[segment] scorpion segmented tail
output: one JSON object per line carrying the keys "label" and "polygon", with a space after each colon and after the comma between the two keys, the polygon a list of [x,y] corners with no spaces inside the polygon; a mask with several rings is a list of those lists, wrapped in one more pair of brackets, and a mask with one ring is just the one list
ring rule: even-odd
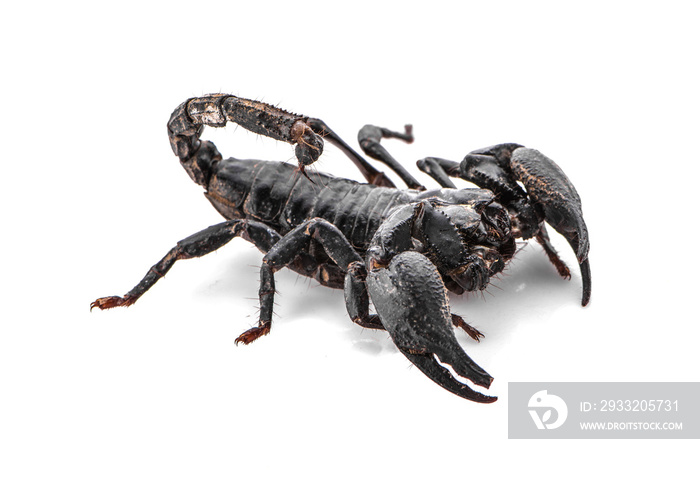
{"label": "scorpion segmented tail", "polygon": [[301,167],[310,164],[319,157],[323,149],[323,141],[320,136],[316,135],[306,122],[308,117],[288,112],[268,104],[227,94],[212,94],[201,97],[189,99],[178,106],[172,114],[168,122],[168,133],[172,149],[194,182],[205,187],[209,180],[212,165],[223,158],[216,147],[212,142],[199,139],[205,125],[215,127],[223,127],[230,121],[258,134],[297,145],[295,151]]}

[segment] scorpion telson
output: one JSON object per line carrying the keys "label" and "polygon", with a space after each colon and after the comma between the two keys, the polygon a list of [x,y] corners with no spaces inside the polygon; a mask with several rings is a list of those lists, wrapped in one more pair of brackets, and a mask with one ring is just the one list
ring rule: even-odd
{"label": "scorpion telson", "polygon": [[[214,94],[188,100],[176,108],[167,124],[171,147],[192,180],[205,188],[205,195],[225,220],[178,242],[127,295],[99,298],[90,305],[102,309],[132,305],[179,260],[202,256],[218,249],[239,235],[265,253],[260,272],[260,316],[257,325],[241,334],[235,343],[249,343],[270,332],[275,286],[274,273],[285,266],[326,286],[344,289],[346,308],[352,320],[362,327],[386,330],[399,350],[429,378],[462,398],[487,403],[497,400],[471,388],[463,379],[487,389],[494,379],[474,362],[458,344],[453,327],[459,327],[475,340],[484,335],[449,310],[448,291],[459,294],[486,289],[492,277],[502,271],[515,254],[517,238],[537,240],[561,276],[568,279],[571,273],[552,247],[545,226],[545,222],[565,237],[575,252],[580,268],[583,286],[582,306],[589,302],[591,291],[588,235],[577,192],[562,170],[542,153],[511,142],[470,152],[461,162],[432,157],[417,161],[418,168],[435,179],[442,188],[427,190],[385,150],[380,140],[393,137],[409,143],[413,141],[412,126],[398,132],[375,126],[363,126],[358,137],[361,149],[369,156],[389,166],[410,189],[402,191],[320,120],[290,113],[270,105],[225,94]],[[261,160],[223,159],[213,143],[199,139],[205,125],[221,128],[231,121],[257,134],[294,144],[298,165]],[[322,153],[325,139],[335,145],[359,168],[367,184],[306,170]],[[457,189],[450,177],[467,180],[480,188]],[[370,302],[377,312],[370,314]]]}

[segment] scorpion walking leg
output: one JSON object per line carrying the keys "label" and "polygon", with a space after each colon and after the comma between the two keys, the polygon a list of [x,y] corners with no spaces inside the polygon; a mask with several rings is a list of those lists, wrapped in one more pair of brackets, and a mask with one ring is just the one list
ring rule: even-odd
{"label": "scorpion walking leg", "polygon": [[425,190],[425,187],[418,182],[380,143],[382,138],[396,138],[409,143],[413,142],[412,126],[407,124],[403,133],[371,125],[364,126],[358,133],[358,140],[361,148],[368,156],[380,161],[389,166],[402,180],[409,188],[421,190]]}
{"label": "scorpion walking leg", "polygon": [[551,263],[553,264],[562,278],[569,279],[572,277],[569,269],[565,263],[560,259],[549,238],[545,225],[542,224],[536,235],[536,239],[542,246]]}
{"label": "scorpion walking leg", "polygon": [[456,188],[455,184],[451,181],[450,176],[455,177],[459,177],[459,163],[444,159],[433,157],[428,157],[417,161],[417,167],[435,180],[444,188]]}
{"label": "scorpion walking leg", "polygon": [[345,281],[345,295],[346,307],[349,315],[353,322],[365,328],[378,329],[386,330],[377,314],[369,314],[369,298],[366,286],[366,281],[367,271],[364,262],[354,262],[349,265]]}
{"label": "scorpion walking leg", "polygon": [[159,262],[152,266],[142,280],[130,291],[122,297],[116,296],[99,298],[91,304],[91,308],[107,309],[115,307],[132,305],[161,278],[169,271],[177,260],[188,259],[203,256],[222,247],[234,238],[240,236],[254,243],[260,250],[267,251],[280,237],[278,233],[261,223],[239,219],[234,219],[207,228],[177,243]]}
{"label": "scorpion walking leg", "polygon": [[270,332],[272,312],[274,301],[274,272],[293,263],[299,254],[307,252],[312,239],[317,241],[333,261],[340,269],[345,270],[352,262],[361,262],[361,258],[338,228],[323,218],[313,218],[296,227],[279,240],[265,255],[261,269],[260,306],[260,317],[258,325],[242,334],[236,339],[236,343],[248,344],[260,337]]}

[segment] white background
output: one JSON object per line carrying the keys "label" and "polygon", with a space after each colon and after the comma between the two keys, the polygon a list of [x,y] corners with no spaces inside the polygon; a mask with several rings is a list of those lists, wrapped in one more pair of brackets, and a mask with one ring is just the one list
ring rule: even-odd
{"label": "white background", "polygon": [[[696,440],[529,441],[507,440],[507,384],[512,381],[700,381],[697,320],[698,56],[699,37],[691,2],[493,2],[355,3],[278,2],[172,3],[120,2],[116,8],[76,2],[37,2],[3,8],[2,53],[2,276],[0,354],[0,494],[5,495],[277,495],[301,490],[308,494],[487,494],[530,490],[572,494],[676,494],[694,479]],[[357,130],[367,122],[395,128],[414,123],[416,143],[386,143],[407,167],[428,154],[459,160],[474,148],[513,140],[539,149],[560,164],[580,192],[590,233],[593,294],[589,308],[580,308],[581,277],[561,281],[538,246],[523,249],[499,281],[484,294],[452,298],[452,308],[487,335],[480,344],[458,335],[467,352],[494,377],[495,405],[476,405],[447,393],[411,366],[383,333],[357,328],[346,316],[342,291],[325,289],[284,269],[278,274],[276,314],[272,334],[247,347],[234,347],[233,338],[256,322],[259,253],[240,239],[206,258],[181,262],[132,308],[88,313],[92,299],[127,292],[176,241],[221,220],[173,157],[164,128],[172,109],[187,98],[220,91],[268,102],[324,120],[354,146]],[[233,126],[207,134],[226,156],[294,160],[291,146],[262,139]],[[318,169],[360,179],[352,165],[328,145]],[[563,239],[554,239],[569,264],[575,259]]]}

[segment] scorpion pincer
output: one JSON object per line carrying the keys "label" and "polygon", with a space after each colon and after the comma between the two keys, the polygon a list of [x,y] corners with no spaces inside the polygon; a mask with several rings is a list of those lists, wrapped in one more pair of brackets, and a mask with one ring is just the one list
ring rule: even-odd
{"label": "scorpion pincer", "polygon": [[[516,251],[516,239],[536,238],[561,276],[568,279],[572,274],[551,245],[545,223],[564,236],[576,254],[582,276],[584,306],[589,302],[591,291],[588,235],[577,191],[559,167],[542,153],[511,142],[473,151],[460,162],[430,156],[417,162],[419,169],[432,177],[442,188],[426,190],[380,143],[383,138],[396,138],[410,143],[414,139],[410,124],[401,132],[368,125],[359,130],[359,144],[365,154],[389,166],[410,189],[399,189],[319,119],[294,114],[264,103],[225,94],[214,94],[188,100],[176,108],[167,124],[171,147],[193,181],[205,188],[205,196],[226,220],[179,241],[128,294],[97,299],[90,307],[104,309],[133,304],[179,260],[206,255],[239,236],[253,243],[264,255],[261,270],[259,324],[241,334],[235,343],[249,343],[270,332],[275,288],[274,273],[284,267],[319,281],[322,286],[344,289],[346,308],[352,320],[362,327],[386,330],[399,350],[429,378],[455,395],[478,402],[489,403],[497,399],[473,389],[469,383],[488,389],[493,379],[466,354],[454,335],[454,326],[462,329],[477,341],[483,335],[461,317],[450,312],[448,291],[458,294],[486,289],[491,279],[503,270]],[[269,161],[222,158],[214,144],[199,138],[205,126],[222,127],[231,121],[257,134],[294,144],[298,165]],[[325,140],[335,144],[358,168],[368,182],[363,183],[306,170],[321,156]],[[454,176],[472,183],[480,188],[457,189],[451,180]],[[370,312],[370,301],[377,313]]]}

